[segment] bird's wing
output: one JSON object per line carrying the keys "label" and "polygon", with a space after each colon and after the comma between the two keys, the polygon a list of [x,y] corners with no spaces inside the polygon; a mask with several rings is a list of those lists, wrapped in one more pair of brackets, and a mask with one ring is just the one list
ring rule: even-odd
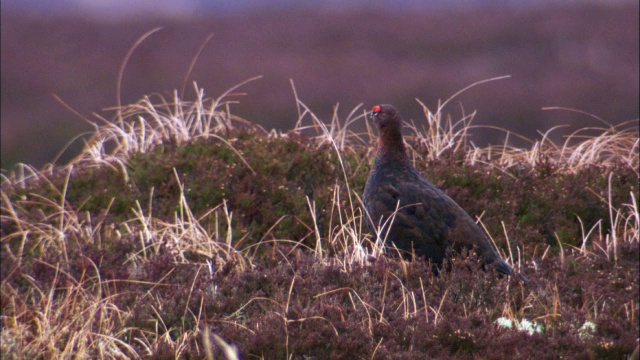
{"label": "bird's wing", "polygon": [[[368,210],[374,222],[378,220],[374,225],[379,231],[381,237],[386,238],[387,243],[393,243],[401,250],[431,259],[437,264],[441,263],[445,256],[445,252],[449,244],[447,234],[450,227],[454,226],[456,221],[455,214],[450,211],[447,204],[448,198],[440,191],[428,182],[414,181],[407,181],[393,184],[388,183],[380,184],[370,191],[372,195],[368,202]],[[388,227],[391,222],[392,228]]]}

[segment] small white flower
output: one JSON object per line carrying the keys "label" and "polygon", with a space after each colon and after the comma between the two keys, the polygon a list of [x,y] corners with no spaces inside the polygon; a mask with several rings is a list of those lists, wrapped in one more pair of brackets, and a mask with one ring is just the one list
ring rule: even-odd
{"label": "small white flower", "polygon": [[[519,322],[515,321],[515,328],[520,331],[525,331],[532,335],[536,333],[542,333],[544,330],[544,325],[533,322],[527,319],[523,319]],[[511,329],[514,327],[514,323],[511,319],[504,317],[499,317],[495,322],[499,327]]]}
{"label": "small white flower", "polygon": [[542,325],[535,322],[532,322],[526,319],[522,319],[518,327],[519,331],[526,331],[530,334],[528,335],[532,335],[535,333],[542,333],[544,329]]}
{"label": "small white flower", "polygon": [[513,321],[510,319],[505,317],[501,317],[497,319],[496,319],[495,323],[500,327],[506,328],[510,329],[513,328]]}
{"label": "small white flower", "polygon": [[585,322],[579,330],[578,328],[579,338],[584,339],[592,337],[592,336],[596,329],[596,325],[592,322],[587,320]]}

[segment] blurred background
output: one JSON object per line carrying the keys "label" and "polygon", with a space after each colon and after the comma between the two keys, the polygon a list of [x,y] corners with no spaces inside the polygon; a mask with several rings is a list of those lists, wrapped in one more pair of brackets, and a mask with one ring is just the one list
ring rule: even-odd
{"label": "blurred background", "polygon": [[[213,97],[244,80],[260,74],[265,76],[240,88],[247,93],[231,112],[268,128],[291,129],[297,121],[296,102],[288,79],[293,79],[300,99],[327,122],[336,103],[340,103],[339,112],[343,118],[360,102],[367,109],[379,102],[395,104],[406,120],[425,121],[416,97],[435,112],[439,100],[444,100],[473,82],[508,74],[510,78],[488,83],[469,89],[446,107],[455,120],[463,113],[478,112],[473,124],[500,127],[537,139],[536,130],[545,131],[558,124],[571,125],[552,133],[555,141],[580,128],[605,125],[587,115],[566,111],[543,111],[542,107],[559,106],[573,108],[596,115],[612,125],[639,117],[639,1],[455,0],[428,5],[420,1],[351,1],[346,5],[337,0],[294,1],[110,0],[3,0],[1,4],[1,167],[7,170],[19,161],[40,167],[51,161],[73,137],[91,129],[87,124],[53,98],[54,93],[82,115],[91,118],[93,113],[112,116],[103,110],[116,105],[116,85],[119,68],[129,48],[141,35],[159,25],[163,29],[146,39],[134,52],[123,74],[122,104],[133,103],[145,95],[156,93],[172,98],[173,90],[181,88],[193,57],[210,33],[215,34],[199,57],[189,80],[184,100],[194,100],[192,80]],[[475,145],[502,144],[506,135],[500,131],[477,129],[472,132]],[[69,160],[82,145],[79,140],[62,155],[59,164]]]}

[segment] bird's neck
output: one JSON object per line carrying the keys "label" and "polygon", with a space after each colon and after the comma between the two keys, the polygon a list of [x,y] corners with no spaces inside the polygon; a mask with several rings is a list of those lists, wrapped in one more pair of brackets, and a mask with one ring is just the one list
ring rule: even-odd
{"label": "bird's neck", "polygon": [[379,164],[385,163],[400,166],[404,165],[410,161],[407,156],[406,147],[403,140],[402,135],[399,129],[388,129],[388,130],[380,134],[376,159],[376,163]]}

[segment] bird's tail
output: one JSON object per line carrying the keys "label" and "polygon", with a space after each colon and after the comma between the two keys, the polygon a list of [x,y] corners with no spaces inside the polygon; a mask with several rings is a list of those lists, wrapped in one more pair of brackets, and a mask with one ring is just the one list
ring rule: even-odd
{"label": "bird's tail", "polygon": [[499,272],[515,277],[526,285],[527,285],[531,282],[528,278],[521,274],[516,271],[504,261],[500,259],[494,263],[494,265]]}

